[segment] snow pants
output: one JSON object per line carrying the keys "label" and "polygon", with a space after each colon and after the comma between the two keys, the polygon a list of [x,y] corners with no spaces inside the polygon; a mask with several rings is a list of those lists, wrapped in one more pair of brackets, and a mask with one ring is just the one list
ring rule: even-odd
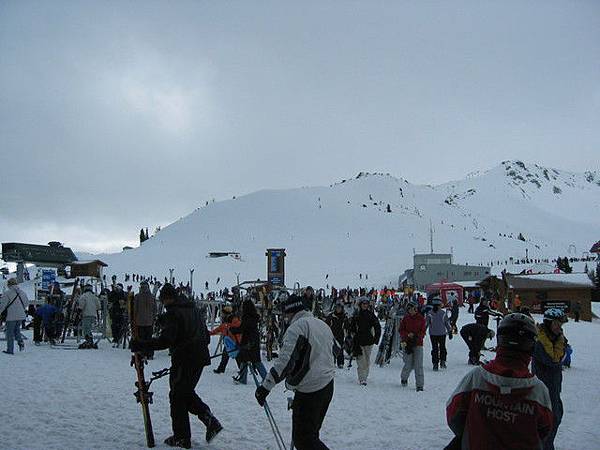
{"label": "snow pants", "polygon": [[94,322],[95,318],[92,316],[84,316],[82,319],[82,329],[83,335],[86,340],[88,336],[92,337],[92,329]]}
{"label": "snow pants", "polygon": [[173,435],[178,438],[191,438],[191,434],[189,418],[190,413],[197,416],[207,426],[212,416],[210,409],[200,398],[194,391],[204,368],[191,365],[179,365],[177,366],[172,366],[169,379],[170,389],[169,396]]}
{"label": "snow pants", "polygon": [[432,364],[437,365],[440,361],[445,362],[447,357],[446,342],[446,334],[442,335],[434,336],[436,335],[430,335],[430,339],[432,344],[432,349],[431,353],[432,359]]}
{"label": "snow pants", "polygon": [[404,363],[401,373],[401,381],[408,381],[411,371],[415,371],[416,388],[424,388],[423,354],[423,346],[415,346],[410,354],[404,353],[403,357]]}
{"label": "snow pants", "polygon": [[250,364],[257,373],[258,371],[263,381],[266,376],[267,372],[265,367],[261,360],[257,362],[245,362],[241,363],[240,367],[239,376],[240,383],[245,384],[247,383],[247,377],[249,366]]}
{"label": "snow pants", "polygon": [[371,353],[373,345],[363,346],[360,347],[362,351],[361,355],[356,357],[357,363],[357,368],[358,378],[359,382],[366,382],[369,374],[370,362]]}
{"label": "snow pants", "polygon": [[[152,339],[153,333],[153,326],[137,326],[137,330],[136,330],[138,338],[142,340],[148,340]],[[154,351],[150,350],[149,351],[143,352],[143,355],[149,358],[153,358],[154,354]]]}
{"label": "snow pants", "polygon": [[328,447],[320,440],[319,433],[333,395],[334,389],[334,382],[333,380],[321,390],[309,393],[296,392],[294,398],[292,406],[292,436],[294,447],[298,450],[328,450]]}

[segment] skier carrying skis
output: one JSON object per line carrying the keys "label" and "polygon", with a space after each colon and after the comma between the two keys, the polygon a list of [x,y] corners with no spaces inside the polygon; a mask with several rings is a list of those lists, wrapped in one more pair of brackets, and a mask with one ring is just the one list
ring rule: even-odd
{"label": "skier carrying skis", "polygon": [[292,294],[283,305],[284,313],[290,324],[284,335],[281,349],[278,357],[261,385],[256,389],[255,396],[259,405],[264,406],[266,398],[274,386],[285,379],[287,388],[295,392],[292,409],[292,434],[294,447],[299,450],[328,450],[327,446],[320,440],[319,433],[333,395],[335,366],[332,350],[334,342],[334,337],[329,327],[321,320],[316,318],[309,312],[304,310],[303,298]]}
{"label": "skier carrying skis", "polygon": [[399,330],[401,338],[401,344],[404,354],[404,365],[401,374],[401,384],[403,387],[407,386],[409,376],[413,368],[415,372],[416,388],[417,391],[423,391],[424,383],[423,360],[423,340],[426,333],[426,325],[424,317],[418,311],[418,301],[410,300],[407,305],[408,314],[405,315],[400,323]]}
{"label": "skier carrying skis", "polygon": [[524,314],[512,313],[504,317],[498,328],[498,347],[495,359],[486,365],[474,368],[463,378],[448,401],[446,409],[447,422],[455,437],[445,449],[506,449],[539,450],[552,427],[553,422],[550,397],[547,387],[530,372],[528,368],[535,342],[537,331],[534,321]]}
{"label": "skier carrying skis", "polygon": [[171,357],[171,364],[169,381],[170,387],[169,396],[173,435],[165,439],[164,443],[172,447],[191,448],[191,435],[189,413],[197,416],[206,427],[206,441],[210,442],[222,430],[222,426],[210,409],[195,392],[195,388],[200,378],[204,367],[210,365],[210,357],[208,347],[210,339],[201,312],[194,304],[178,294],[174,287],[167,283],[161,290],[159,298],[166,308],[166,312],[160,319],[161,330],[158,337],[146,340],[134,339],[130,342],[131,352],[144,352],[169,349]]}

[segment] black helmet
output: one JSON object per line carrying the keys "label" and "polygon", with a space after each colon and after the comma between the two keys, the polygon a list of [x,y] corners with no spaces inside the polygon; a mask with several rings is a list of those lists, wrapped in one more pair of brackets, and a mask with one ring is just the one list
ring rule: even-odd
{"label": "black helmet", "polygon": [[536,340],[537,332],[537,328],[535,323],[531,317],[521,313],[512,313],[505,316],[501,321],[498,326],[497,332],[498,336],[498,346],[509,349],[524,352],[531,353]]}

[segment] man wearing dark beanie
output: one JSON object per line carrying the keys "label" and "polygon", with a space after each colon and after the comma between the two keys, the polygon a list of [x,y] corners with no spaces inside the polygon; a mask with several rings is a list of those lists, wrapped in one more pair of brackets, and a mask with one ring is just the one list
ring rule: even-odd
{"label": "man wearing dark beanie", "polygon": [[333,395],[334,385],[333,381],[335,370],[333,353],[334,337],[328,325],[304,309],[303,298],[292,294],[283,305],[285,315],[290,324],[285,333],[279,356],[262,383],[257,389],[255,395],[259,405],[264,406],[266,398],[274,386],[285,379],[287,388],[295,392],[292,409],[292,435],[294,447],[298,450],[325,450],[329,448],[319,439],[319,433]]}

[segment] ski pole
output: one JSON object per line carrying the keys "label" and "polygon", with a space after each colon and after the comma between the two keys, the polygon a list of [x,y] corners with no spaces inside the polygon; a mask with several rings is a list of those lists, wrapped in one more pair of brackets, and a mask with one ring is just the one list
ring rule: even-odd
{"label": "ski pole", "polygon": [[[269,407],[269,406],[265,399],[263,408],[266,414],[276,440],[277,445],[280,450],[287,450],[285,443]],[[260,385],[257,378],[255,368],[249,363],[248,367],[254,379],[257,389]]]}

